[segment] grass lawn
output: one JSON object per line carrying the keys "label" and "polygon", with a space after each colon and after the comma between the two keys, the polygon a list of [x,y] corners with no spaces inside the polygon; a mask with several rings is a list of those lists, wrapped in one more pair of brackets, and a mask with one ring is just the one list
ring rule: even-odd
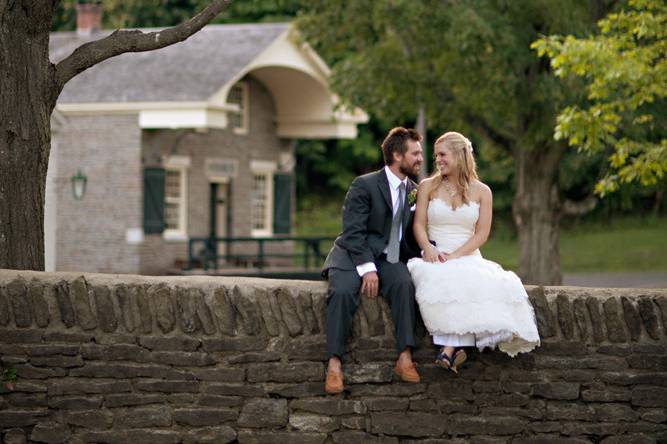
{"label": "grass lawn", "polygon": [[[667,217],[657,218],[618,218],[604,224],[596,223],[583,223],[577,226],[562,229],[560,234],[561,264],[562,272],[616,272],[667,271]],[[339,234],[341,227],[341,202],[314,205],[300,211],[297,216],[297,234],[307,236],[325,235],[330,236]],[[517,270],[518,248],[517,241],[509,229],[498,226],[492,237],[482,248],[483,257],[497,262],[507,269]],[[325,252],[330,245],[321,247]]]}

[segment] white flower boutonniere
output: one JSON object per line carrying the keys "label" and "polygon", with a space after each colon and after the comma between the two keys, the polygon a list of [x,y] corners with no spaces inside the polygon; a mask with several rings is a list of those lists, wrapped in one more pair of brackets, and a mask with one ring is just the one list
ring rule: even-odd
{"label": "white flower boutonniere", "polygon": [[411,206],[415,204],[417,200],[417,191],[418,191],[415,187],[408,195],[408,204]]}

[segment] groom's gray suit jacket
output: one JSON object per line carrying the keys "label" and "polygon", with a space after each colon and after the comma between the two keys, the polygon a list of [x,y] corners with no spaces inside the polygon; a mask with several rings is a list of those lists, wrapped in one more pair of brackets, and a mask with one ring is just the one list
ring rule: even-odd
{"label": "groom's gray suit jacket", "polygon": [[[343,208],[343,231],[336,239],[326,259],[323,269],[323,275],[326,276],[330,268],[336,268],[344,270],[354,270],[359,265],[369,262],[375,262],[382,254],[388,243],[392,224],[393,209],[390,188],[384,168],[378,171],[357,177],[352,183],[347,193]],[[419,249],[412,233],[412,222],[414,213],[408,204],[409,193],[416,188],[417,184],[408,178],[407,182],[402,224],[401,259],[404,263],[408,259],[419,255]]]}

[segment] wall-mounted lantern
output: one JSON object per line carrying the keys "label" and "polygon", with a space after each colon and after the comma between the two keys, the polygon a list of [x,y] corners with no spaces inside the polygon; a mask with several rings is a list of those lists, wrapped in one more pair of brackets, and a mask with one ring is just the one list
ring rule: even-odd
{"label": "wall-mounted lantern", "polygon": [[82,173],[81,169],[78,169],[76,174],[71,177],[72,189],[73,196],[77,200],[82,200],[85,194],[87,181],[87,176]]}

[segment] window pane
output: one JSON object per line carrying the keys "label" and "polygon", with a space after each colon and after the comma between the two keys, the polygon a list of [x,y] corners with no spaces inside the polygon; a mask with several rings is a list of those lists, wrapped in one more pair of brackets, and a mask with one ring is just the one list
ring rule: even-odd
{"label": "window pane", "polygon": [[252,192],[252,199],[251,218],[252,228],[256,230],[261,230],[266,229],[267,193],[267,174],[256,174],[254,176]]}
{"label": "window pane", "polygon": [[182,195],[183,191],[181,187],[181,176],[182,172],[179,170],[166,170],[165,181],[165,228],[169,230],[179,230],[180,228]]}

